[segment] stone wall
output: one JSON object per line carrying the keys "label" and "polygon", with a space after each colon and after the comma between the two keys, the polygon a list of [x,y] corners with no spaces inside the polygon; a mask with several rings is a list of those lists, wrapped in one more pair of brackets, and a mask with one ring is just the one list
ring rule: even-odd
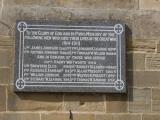
{"label": "stone wall", "polygon": [[[160,120],[160,1],[158,0],[0,0],[0,120],[69,120],[69,110],[71,110],[73,114],[73,120]],[[81,94],[75,93],[25,93],[14,94],[13,90],[13,76],[15,37],[15,23],[17,19],[32,20],[60,20],[64,21],[81,20],[121,20],[125,22],[128,27],[127,36],[127,46],[126,44],[127,52],[127,72],[128,94],[107,94],[85,93]]]}

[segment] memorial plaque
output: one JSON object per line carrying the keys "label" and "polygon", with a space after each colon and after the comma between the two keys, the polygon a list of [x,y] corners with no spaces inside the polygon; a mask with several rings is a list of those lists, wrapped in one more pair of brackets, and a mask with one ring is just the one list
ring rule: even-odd
{"label": "memorial plaque", "polygon": [[16,25],[16,40],[15,61],[14,88],[16,92],[92,92],[115,93],[126,93],[125,62],[125,26],[122,22],[118,21],[104,22],[100,21],[88,22],[87,21],[81,22],[64,22],[34,21],[18,21]]}

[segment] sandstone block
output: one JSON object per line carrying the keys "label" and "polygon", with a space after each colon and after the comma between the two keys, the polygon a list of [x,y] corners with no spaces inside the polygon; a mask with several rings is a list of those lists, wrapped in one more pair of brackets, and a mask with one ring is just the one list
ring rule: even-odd
{"label": "sandstone block", "polygon": [[5,0],[4,3],[4,5],[11,6],[13,6],[16,5],[14,6],[19,5],[32,5],[33,6],[38,4],[38,0]]}
{"label": "sandstone block", "polygon": [[139,3],[134,1],[136,0],[122,0],[124,1],[118,0],[111,0],[113,1],[107,0],[97,0],[99,1],[95,0],[44,0],[46,1],[42,0],[39,0],[40,5],[47,6],[58,7],[73,8],[85,8],[100,9],[133,9],[137,7],[137,3]]}
{"label": "sandstone block", "polygon": [[160,27],[160,20],[159,22],[160,17],[160,13],[159,12],[147,11],[142,11],[140,12],[135,12],[135,14],[133,16],[133,31],[132,29],[133,33],[133,39],[157,39],[157,41],[160,37],[159,34],[160,30],[159,25]]}
{"label": "sandstone block", "polygon": [[74,119],[77,120],[95,120],[95,116],[92,114],[76,114],[75,116],[74,114]]}
{"label": "sandstone block", "polygon": [[127,107],[128,109],[127,95],[112,94],[111,95],[107,95],[107,99],[106,97],[107,102],[105,103],[107,103],[106,106],[106,111],[110,113],[114,113],[127,112],[128,111]]}
{"label": "sandstone block", "polygon": [[160,54],[149,54],[147,55],[146,56],[146,70],[150,70],[159,71],[160,69]]}
{"label": "sandstone block", "polygon": [[153,88],[152,91],[152,100],[160,100],[160,89],[158,88]]}
{"label": "sandstone block", "polygon": [[0,111],[5,111],[6,109],[6,87],[4,86],[0,86]]}
{"label": "sandstone block", "polygon": [[147,52],[155,52],[156,46],[156,40],[149,40],[141,39],[137,39],[135,40],[131,40],[127,41],[127,50],[135,51],[139,51],[138,52],[140,51]]}
{"label": "sandstone block", "polygon": [[129,112],[137,112],[135,113],[140,112],[150,112],[151,110],[151,89],[146,88],[142,89],[132,88],[134,89],[129,89]]}
{"label": "sandstone block", "polygon": [[139,5],[140,9],[147,10],[158,10],[159,12],[160,8],[160,1],[158,0],[140,0],[139,3]]}
{"label": "sandstone block", "polygon": [[12,57],[13,55],[11,54],[13,54],[11,50],[12,49],[4,49],[0,47],[0,67],[11,67],[12,63],[13,63],[12,60],[13,58]]}
{"label": "sandstone block", "polygon": [[141,120],[141,115],[137,114],[119,114],[121,115],[116,114],[114,115],[113,116],[113,120]]}
{"label": "sandstone block", "polygon": [[[10,36],[14,36],[15,34],[15,25],[17,20],[35,20],[37,19],[36,15],[37,17],[36,12],[36,7],[32,6],[26,6],[23,5],[19,6],[5,6],[4,10],[2,12],[0,25],[4,26],[1,28],[0,26],[0,34]],[[4,31],[8,32],[6,33],[2,32]]]}
{"label": "sandstone block", "polygon": [[104,97],[102,94],[77,94],[79,95],[75,94],[65,94],[64,97],[64,110],[69,111],[69,110],[78,111],[103,111],[105,110]]}
{"label": "sandstone block", "polygon": [[152,100],[152,112],[158,112],[159,114],[160,110],[160,100]]}
{"label": "sandstone block", "polygon": [[[44,20],[53,20],[70,21],[80,21],[80,22],[85,20],[89,21],[102,20],[120,20],[124,22],[131,30],[132,25],[132,21],[131,17],[132,15],[130,11],[124,10],[126,11],[110,10],[98,10],[94,9],[90,10],[86,9],[73,9],[63,8],[45,7],[38,7],[37,10],[37,19]],[[131,33],[129,33],[128,37],[127,35],[127,41],[129,36],[131,40]]]}
{"label": "sandstone block", "polygon": [[11,79],[13,76],[12,77],[13,73],[12,75],[12,70],[9,68],[0,68],[0,84],[9,84],[11,80]]}
{"label": "sandstone block", "polygon": [[[70,119],[70,115],[69,112],[67,113],[51,113],[49,114],[45,113],[47,114],[42,114],[42,116],[41,120],[54,120],[52,119],[57,120],[69,120]],[[94,115],[92,114],[82,114],[74,113],[73,111],[72,116],[73,120],[95,120],[94,117]]]}
{"label": "sandstone block", "polygon": [[13,46],[14,44],[15,38],[14,37],[6,36],[0,36],[0,45],[3,46]]}
{"label": "sandstone block", "polygon": [[62,110],[62,94],[50,93],[17,93],[13,92],[13,88],[9,88],[8,93],[8,110],[13,111],[29,111],[29,110],[33,111],[44,110],[42,111]]}
{"label": "sandstone block", "polygon": [[160,115],[158,114],[143,114],[142,119],[143,120],[160,120]]}
{"label": "sandstone block", "polygon": [[128,85],[130,86],[141,87],[156,87],[160,86],[160,81],[159,76],[160,72],[156,71],[128,71],[127,74]]}
{"label": "sandstone block", "polygon": [[0,120],[40,120],[40,115],[37,113],[0,113]]}
{"label": "sandstone block", "polygon": [[59,120],[69,120],[70,116],[69,112],[67,113],[47,113],[49,114],[45,113],[47,114],[42,114],[41,116],[41,120],[54,120],[52,119]]}
{"label": "sandstone block", "polygon": [[130,70],[144,70],[145,68],[145,54],[143,53],[128,53],[127,56],[127,69]]}
{"label": "sandstone block", "polygon": [[95,115],[95,120],[113,120],[113,115],[109,114],[99,114]]}
{"label": "sandstone block", "polygon": [[160,53],[160,43],[156,44],[156,52],[159,53]]}

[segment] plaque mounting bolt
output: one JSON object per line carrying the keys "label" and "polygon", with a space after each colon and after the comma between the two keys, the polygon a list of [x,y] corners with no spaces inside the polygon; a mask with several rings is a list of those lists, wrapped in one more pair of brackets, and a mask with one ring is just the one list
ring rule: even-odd
{"label": "plaque mounting bolt", "polygon": [[123,31],[123,26],[120,24],[116,24],[114,27],[114,32],[119,35],[120,34],[122,34],[124,30]]}
{"label": "plaque mounting bolt", "polygon": [[124,82],[122,80],[118,80],[116,81],[115,82],[115,89],[119,91],[122,90],[123,90],[124,86]]}
{"label": "plaque mounting bolt", "polygon": [[24,32],[27,28],[27,24],[24,22],[19,22],[17,26],[17,28],[20,32]]}
{"label": "plaque mounting bolt", "polygon": [[16,88],[22,90],[20,89],[24,89],[25,85],[25,81],[21,78],[19,78],[16,82]]}

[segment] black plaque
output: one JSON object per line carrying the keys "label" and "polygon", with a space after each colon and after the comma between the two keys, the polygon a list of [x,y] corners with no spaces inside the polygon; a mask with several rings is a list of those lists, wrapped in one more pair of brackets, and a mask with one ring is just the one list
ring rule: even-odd
{"label": "black plaque", "polygon": [[16,25],[16,40],[15,65],[14,86],[16,92],[94,92],[117,93],[126,93],[125,62],[125,26],[122,22],[118,21],[106,22],[100,22],[96,21],[92,22],[64,22],[34,21],[18,21]]}

